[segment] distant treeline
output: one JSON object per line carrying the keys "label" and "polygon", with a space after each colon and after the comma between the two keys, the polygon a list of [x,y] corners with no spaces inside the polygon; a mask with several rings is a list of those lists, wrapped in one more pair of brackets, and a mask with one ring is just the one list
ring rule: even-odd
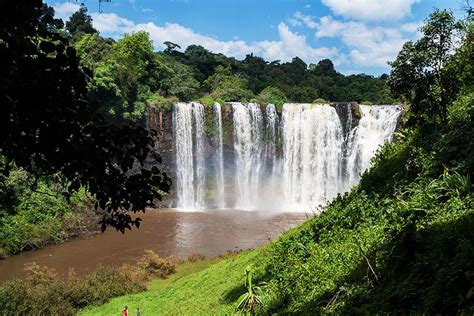
{"label": "distant treeline", "polygon": [[331,60],[325,59],[315,64],[307,64],[298,57],[294,57],[291,62],[267,61],[260,57],[249,54],[242,61],[220,54],[213,53],[201,46],[191,45],[182,51],[180,45],[170,42],[165,42],[166,48],[161,52],[155,52],[148,34],[142,31],[131,34],[126,34],[116,41],[110,38],[102,37],[92,24],[92,19],[87,13],[86,7],[82,6],[65,24],[57,23],[53,24],[54,9],[44,4],[44,10],[52,17],[48,19],[50,27],[70,38],[70,44],[75,47],[84,67],[92,70],[89,86],[91,98],[101,104],[105,111],[114,117],[136,120],[142,119],[147,104],[153,103],[162,107],[168,107],[176,100],[195,100],[205,97],[212,100],[231,101],[263,101],[267,100],[279,103],[288,101],[301,102],[312,102],[317,99],[329,101],[353,101],[385,104],[394,102],[386,82],[388,75],[384,74],[379,77],[363,74],[346,76],[336,71]]}

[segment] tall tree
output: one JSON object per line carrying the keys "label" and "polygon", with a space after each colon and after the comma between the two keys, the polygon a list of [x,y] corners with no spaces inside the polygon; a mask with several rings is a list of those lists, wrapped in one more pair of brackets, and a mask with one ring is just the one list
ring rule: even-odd
{"label": "tall tree", "polygon": [[452,68],[447,66],[453,59],[455,36],[460,27],[451,12],[436,10],[429,17],[421,28],[422,37],[414,43],[410,41],[405,44],[395,60],[389,63],[392,69],[388,82],[392,91],[396,95],[404,97],[411,105],[413,111],[416,115],[428,117],[434,116],[444,121],[446,119],[447,105],[454,100],[459,89],[458,79]]}
{"label": "tall tree", "polygon": [[72,38],[74,42],[78,40],[85,34],[89,34],[98,33],[98,31],[94,28],[92,24],[92,20],[91,16],[87,14],[87,9],[82,3],[79,10],[72,14],[68,21],[66,23],[66,29]]}
{"label": "tall tree", "polygon": [[0,69],[0,155],[4,156],[0,168],[0,173],[7,175],[10,171],[10,161],[39,177],[59,173],[66,184],[65,196],[69,196],[83,185],[97,198],[97,206],[109,212],[102,222],[104,229],[109,225],[121,230],[139,225],[139,221],[132,219],[127,210],[139,211],[153,204],[153,200],[162,198],[160,192],[169,190],[169,178],[156,167],[145,167],[145,161],[151,154],[151,138],[146,129],[130,124],[119,127],[108,123],[99,113],[97,104],[88,101],[86,84],[87,74],[79,67],[75,49],[68,45],[67,39],[40,26],[39,17],[42,2],[38,0],[0,1],[0,12],[10,12],[0,19],[0,58],[2,62]]}

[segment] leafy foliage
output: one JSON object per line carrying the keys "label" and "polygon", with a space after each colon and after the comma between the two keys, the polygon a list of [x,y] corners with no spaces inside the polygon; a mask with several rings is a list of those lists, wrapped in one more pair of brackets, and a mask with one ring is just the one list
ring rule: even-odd
{"label": "leafy foliage", "polygon": [[426,21],[420,30],[423,35],[418,41],[405,43],[396,60],[390,63],[392,69],[389,79],[389,85],[394,93],[405,98],[410,103],[413,114],[426,117],[435,116],[445,121],[447,105],[455,99],[459,89],[459,80],[454,67],[446,66],[453,61],[453,50],[456,33],[460,28],[460,24],[455,19],[452,12],[435,10]]}
{"label": "leafy foliage", "polygon": [[245,273],[246,273],[245,278],[245,285],[247,292],[241,295],[238,300],[238,304],[236,310],[241,311],[249,311],[252,315],[258,307],[262,304],[262,292],[260,286],[255,286],[252,282],[252,276],[250,267],[247,267]]}
{"label": "leafy foliage", "polygon": [[[52,269],[32,263],[25,267],[27,275],[26,280],[16,280],[8,281],[0,287],[0,306],[2,306],[2,313],[25,315],[35,314],[39,312],[50,315],[76,315],[79,309],[87,306],[103,304],[112,298],[130,293],[137,293],[145,290],[147,281],[155,274],[157,270],[134,266],[124,265],[120,267],[99,267],[92,273],[82,278],[77,277],[73,271],[65,278],[60,276]],[[157,257],[154,253],[150,252],[139,262],[155,262]],[[171,274],[175,270],[166,272]]]}
{"label": "leafy foliage", "polygon": [[87,72],[79,67],[75,49],[69,46],[67,40],[59,34],[48,30],[38,19],[40,13],[41,1],[1,2],[1,11],[11,13],[0,20],[0,55],[3,61],[0,71],[0,102],[3,113],[0,117],[0,152],[6,160],[1,169],[2,174],[9,176],[11,161],[38,178],[59,173],[64,180],[64,196],[69,197],[83,185],[97,200],[96,206],[109,211],[109,216],[103,219],[103,228],[110,225],[122,230],[138,224],[125,210],[139,211],[152,204],[154,199],[162,198],[157,188],[167,192],[170,180],[157,167],[145,168],[144,161],[150,155],[151,138],[147,131],[139,126],[126,123],[119,127],[108,123],[100,113],[97,104],[87,99]]}
{"label": "leafy foliage", "polygon": [[97,33],[92,24],[92,20],[91,16],[87,14],[87,8],[82,3],[79,10],[72,14],[69,20],[65,25],[67,30],[73,41],[75,41],[85,34],[92,34]]}
{"label": "leafy foliage", "polygon": [[208,87],[211,97],[216,98],[220,98],[226,102],[243,100],[241,101],[248,101],[253,95],[251,91],[246,88],[247,84],[247,80],[242,77],[237,75],[233,75],[230,68],[225,68],[219,65],[216,69],[214,74],[204,81],[204,85]]}
{"label": "leafy foliage", "polygon": [[256,98],[257,102],[263,105],[270,104],[268,103],[274,104],[278,111],[281,113],[282,108],[283,104],[287,101],[287,99],[284,93],[279,90],[278,88],[272,87],[266,87],[266,88],[262,90]]}

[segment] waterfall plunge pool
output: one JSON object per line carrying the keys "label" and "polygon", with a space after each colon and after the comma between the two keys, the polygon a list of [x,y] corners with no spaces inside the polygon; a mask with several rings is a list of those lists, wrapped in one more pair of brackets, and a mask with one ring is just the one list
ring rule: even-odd
{"label": "waterfall plunge pool", "polygon": [[120,265],[124,263],[135,263],[147,249],[152,250],[162,256],[174,256],[185,258],[193,254],[198,254],[208,257],[215,257],[233,251],[251,249],[264,244],[276,238],[287,230],[300,224],[309,218],[313,214],[291,213],[271,213],[260,211],[245,211],[228,209],[224,210],[203,210],[195,212],[183,212],[170,209],[153,209],[136,215],[143,219],[140,229],[134,229],[123,234],[112,229],[108,229],[105,233],[96,235],[86,239],[78,239],[32,251],[21,253],[0,261],[0,282],[17,277],[24,277],[24,264],[32,262],[54,268],[60,275],[66,275],[72,267],[79,276],[90,273],[100,265]]}

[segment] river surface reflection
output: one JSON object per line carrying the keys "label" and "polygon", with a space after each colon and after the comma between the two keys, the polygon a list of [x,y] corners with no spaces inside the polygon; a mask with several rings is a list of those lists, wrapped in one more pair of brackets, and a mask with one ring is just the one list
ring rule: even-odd
{"label": "river surface reflection", "polygon": [[79,276],[93,271],[98,265],[133,263],[148,249],[152,250],[163,256],[176,256],[185,258],[192,254],[199,254],[209,257],[217,256],[229,251],[251,249],[263,244],[275,238],[285,231],[300,224],[308,218],[306,214],[284,213],[278,213],[270,214],[266,212],[230,210],[212,210],[200,212],[180,212],[170,209],[155,209],[139,215],[143,220],[139,230],[134,229],[123,234],[110,229],[103,233],[87,239],[78,239],[9,257],[4,260],[0,260],[0,282],[16,277],[22,277],[25,264],[31,262],[51,267],[61,274],[67,274],[72,267]]}

